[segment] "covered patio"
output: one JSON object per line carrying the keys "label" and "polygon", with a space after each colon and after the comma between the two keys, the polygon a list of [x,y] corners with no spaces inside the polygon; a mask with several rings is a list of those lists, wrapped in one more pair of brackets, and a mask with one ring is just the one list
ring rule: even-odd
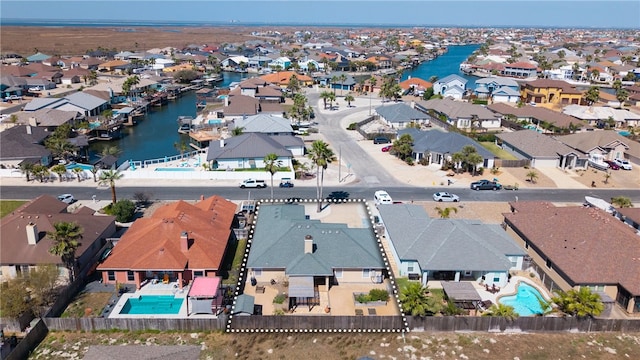
{"label": "covered patio", "polygon": [[471,282],[453,282],[443,281],[441,283],[446,297],[450,300],[459,308],[470,312],[478,309],[482,301],[481,297],[474,286]]}
{"label": "covered patio", "polygon": [[221,278],[217,277],[198,277],[194,279],[187,295],[187,315],[204,314],[211,314],[216,315],[224,310],[224,300],[225,290],[220,286],[221,282]]}

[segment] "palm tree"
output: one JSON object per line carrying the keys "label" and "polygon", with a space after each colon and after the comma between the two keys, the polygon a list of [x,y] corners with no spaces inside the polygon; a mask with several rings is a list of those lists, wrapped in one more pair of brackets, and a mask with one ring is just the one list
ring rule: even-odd
{"label": "palm tree", "polygon": [[318,203],[317,212],[322,212],[322,189],[324,172],[328,166],[328,164],[335,160],[335,154],[328,144],[321,140],[317,140],[312,143],[312,146],[308,153],[308,156],[316,166],[317,194],[317,199]]}
{"label": "palm tree", "polygon": [[611,202],[612,204],[619,208],[629,208],[633,207],[633,205],[630,199],[630,198],[623,196],[612,197]]}
{"label": "palm tree", "polygon": [[344,81],[348,80],[347,79],[347,76],[345,74],[341,74],[338,78],[339,78],[341,85],[341,96],[342,94],[344,85]]}
{"label": "palm tree", "polygon": [[412,282],[401,289],[399,297],[403,312],[412,316],[424,316],[436,313],[439,309],[435,309],[436,306],[434,298],[427,295],[427,287],[423,287],[420,282]]}
{"label": "palm tree", "polygon": [[76,174],[79,183],[80,181],[81,183],[81,175],[84,171],[83,169],[79,167],[74,167],[72,171]]}
{"label": "palm tree", "polygon": [[327,102],[330,97],[331,97],[332,93],[328,91],[324,91],[320,94],[320,98],[323,100],[324,104],[324,108],[325,110],[327,106]]}
{"label": "palm tree", "polygon": [[534,170],[530,170],[526,175],[526,176],[529,180],[531,183],[535,183],[537,178],[538,178],[538,173]]}
{"label": "palm tree", "polygon": [[69,279],[71,283],[75,280],[76,268],[76,257],[75,253],[80,245],[79,241],[82,237],[83,229],[75,223],[71,222],[61,222],[63,221],[54,223],[54,231],[47,232],[47,236],[51,238],[53,242],[53,244],[49,251],[52,255],[60,256],[65,266],[69,271]]}
{"label": "palm tree", "polygon": [[355,100],[355,99],[351,94],[347,94],[344,98],[345,102],[346,100],[348,104],[348,107],[351,107],[351,102]]}
{"label": "palm tree", "polygon": [[377,83],[377,79],[373,76],[371,76],[371,77],[369,80],[370,86],[369,91],[370,107],[369,111],[369,115],[371,115],[371,99],[372,93]]}
{"label": "palm tree", "polygon": [[609,172],[605,172],[604,175],[605,180],[604,181],[605,184],[608,184],[608,182],[611,176],[611,173]]}
{"label": "palm tree", "polygon": [[457,208],[455,207],[448,207],[444,208],[444,209],[439,207],[435,207],[435,209],[440,217],[440,218],[445,219],[449,218],[452,211],[455,213],[457,213]]}
{"label": "palm tree", "polygon": [[117,203],[116,194],[115,182],[121,179],[124,175],[120,171],[116,170],[109,170],[107,171],[103,171],[100,176],[99,183],[101,185],[106,185],[110,186],[112,195],[112,204]]}
{"label": "palm tree", "polygon": [[485,312],[481,315],[485,316],[502,317],[508,320],[515,320],[519,315],[512,306],[502,304],[498,303],[499,304],[494,304]]}
{"label": "palm tree", "polygon": [[587,287],[580,287],[579,290],[572,289],[566,292],[562,291],[557,291],[555,296],[551,300],[558,305],[558,309],[564,313],[579,317],[587,317],[596,316],[602,313],[604,306],[599,295],[593,292]]}
{"label": "palm tree", "polygon": [[244,128],[245,127],[234,127],[232,131],[232,136],[237,136],[243,134]]}
{"label": "palm tree", "polygon": [[51,169],[51,171],[57,174],[60,182],[62,182],[63,176],[61,176],[67,172],[66,166],[62,164],[59,164],[54,166]]}
{"label": "palm tree", "polygon": [[33,174],[34,170],[34,164],[29,162],[22,162],[20,165],[20,171],[24,174],[25,174],[27,182],[31,181],[30,180],[30,175]]}
{"label": "palm tree", "polygon": [[274,153],[269,153],[264,157],[265,169],[266,171],[270,173],[271,179],[271,199],[273,199],[273,190],[274,192],[273,177],[274,175],[279,169],[282,165],[282,161],[278,159],[278,155]]}
{"label": "palm tree", "polygon": [[621,109],[624,105],[624,102],[629,98],[629,94],[627,90],[621,88],[616,91],[616,98],[619,102],[620,103],[620,107]]}
{"label": "palm tree", "polygon": [[94,165],[90,170],[93,175],[94,181],[95,182],[97,182],[96,174],[100,171],[100,168],[96,165]]}
{"label": "palm tree", "polygon": [[181,142],[175,142],[174,144],[174,148],[180,152],[181,158],[181,160],[184,156],[184,153],[189,149],[189,145],[184,141],[179,141]]}

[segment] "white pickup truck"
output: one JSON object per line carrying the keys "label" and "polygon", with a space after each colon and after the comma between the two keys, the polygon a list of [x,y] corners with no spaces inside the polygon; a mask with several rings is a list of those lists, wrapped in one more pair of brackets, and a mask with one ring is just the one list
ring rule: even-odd
{"label": "white pickup truck", "polygon": [[240,183],[240,188],[266,188],[266,184],[264,180],[248,179],[246,179]]}

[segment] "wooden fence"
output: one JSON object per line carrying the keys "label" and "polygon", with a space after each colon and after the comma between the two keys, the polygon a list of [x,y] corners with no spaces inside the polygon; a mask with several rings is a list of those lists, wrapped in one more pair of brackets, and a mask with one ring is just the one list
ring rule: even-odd
{"label": "wooden fence", "polygon": [[344,330],[378,330],[401,331],[405,327],[401,316],[293,316],[287,315],[285,316],[234,316],[231,320],[231,329],[238,331],[259,329],[272,330],[294,331],[299,330],[339,331]]}
{"label": "wooden fence", "polygon": [[494,166],[497,167],[515,168],[532,166],[531,165],[531,161],[528,159],[515,160],[495,159],[494,162]]}
{"label": "wooden fence", "polygon": [[227,323],[227,317],[222,315],[217,318],[181,319],[151,318],[48,318],[44,318],[44,322],[50,330],[69,331],[95,331],[117,329],[117,330],[140,331],[148,330],[171,331],[206,331],[225,330]]}
{"label": "wooden fence", "polygon": [[6,360],[14,360],[27,359],[29,355],[40,343],[45,338],[49,331],[47,327],[44,322],[40,320],[33,327],[25,336],[24,338],[20,340],[14,349],[10,352],[6,358]]}

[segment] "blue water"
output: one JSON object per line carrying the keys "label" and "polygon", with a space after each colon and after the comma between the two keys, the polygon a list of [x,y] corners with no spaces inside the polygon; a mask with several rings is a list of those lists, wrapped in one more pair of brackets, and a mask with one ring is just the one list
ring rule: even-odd
{"label": "blue water", "polygon": [[89,170],[89,171],[93,169],[93,165],[81,164],[73,163],[75,164],[69,164],[65,166],[67,170],[72,170],[75,168],[80,168],[84,170]]}
{"label": "blue water", "polygon": [[143,295],[138,298],[132,298],[128,299],[119,314],[178,314],[184,300],[183,298],[176,298],[172,295],[165,296],[155,295]]}
{"label": "blue water", "polygon": [[178,172],[191,171],[195,171],[195,169],[191,168],[172,168],[166,167],[168,168],[156,168],[155,171],[161,171]]}
{"label": "blue water", "polygon": [[516,295],[500,297],[499,303],[512,306],[520,316],[531,316],[543,313],[543,310],[539,303],[538,299],[544,299],[544,298],[537,289],[521,281],[518,286]]}
{"label": "blue water", "polygon": [[472,45],[448,46],[448,52],[431,61],[425,62],[413,69],[405,70],[402,75],[402,81],[406,80],[410,76],[419,78],[428,81],[431,76],[436,76],[440,79],[452,74],[458,75],[468,80],[467,89],[474,89],[476,77],[467,75],[461,72],[459,68],[460,64],[464,62],[480,45],[476,44]]}

